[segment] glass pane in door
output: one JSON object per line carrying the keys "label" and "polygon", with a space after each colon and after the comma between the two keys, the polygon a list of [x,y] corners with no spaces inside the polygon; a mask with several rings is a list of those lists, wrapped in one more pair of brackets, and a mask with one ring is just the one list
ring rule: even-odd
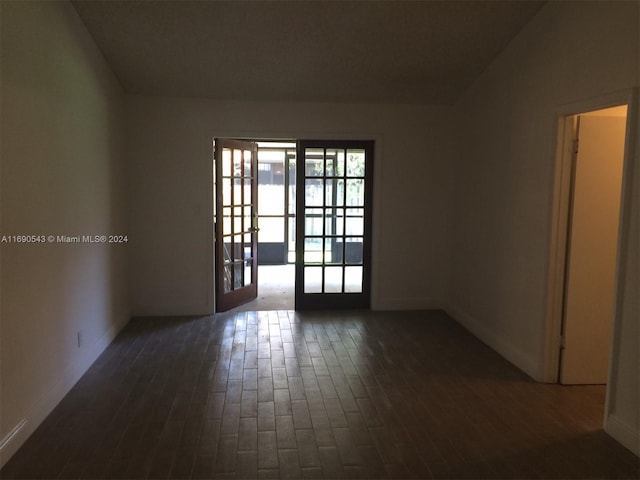
{"label": "glass pane in door", "polygon": [[329,308],[333,306],[368,306],[370,295],[369,287],[371,216],[371,176],[373,149],[373,142],[311,141],[300,141],[298,153],[299,168],[297,174],[305,192],[298,198],[298,212],[305,217],[299,222],[297,233],[299,264],[296,270],[296,308],[311,305]]}

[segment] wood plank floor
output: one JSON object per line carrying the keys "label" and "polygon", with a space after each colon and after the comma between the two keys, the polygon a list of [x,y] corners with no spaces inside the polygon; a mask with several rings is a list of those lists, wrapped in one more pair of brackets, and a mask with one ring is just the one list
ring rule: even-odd
{"label": "wood plank floor", "polygon": [[534,478],[639,478],[638,458],[602,432],[604,387],[569,387],[535,383],[441,312],[362,312],[296,313],[289,311],[231,313],[199,318],[149,318],[133,320],[1,471],[0,478]]}

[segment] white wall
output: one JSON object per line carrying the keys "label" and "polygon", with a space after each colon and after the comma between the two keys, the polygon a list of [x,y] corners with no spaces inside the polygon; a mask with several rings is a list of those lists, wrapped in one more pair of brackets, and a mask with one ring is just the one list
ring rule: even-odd
{"label": "white wall", "polygon": [[[457,165],[455,183],[458,194],[455,201],[452,267],[452,285],[449,311],[478,336],[534,378],[541,380],[545,345],[546,303],[557,123],[556,113],[565,104],[593,98],[638,85],[638,2],[549,2],[489,67],[458,104],[463,134],[463,152]],[[627,244],[624,260],[627,265],[622,314],[617,318],[616,329],[627,332],[614,349],[618,366],[611,381],[618,386],[613,390],[609,413],[638,435],[638,360],[637,213],[632,228],[626,228]]]}
{"label": "white wall", "polygon": [[446,296],[449,252],[447,227],[450,221],[451,168],[455,142],[453,109],[404,106],[384,106],[223,102],[199,99],[174,99],[136,96],[128,97],[129,173],[132,189],[131,217],[132,259],[131,293],[133,313],[137,315],[203,314],[213,312],[212,276],[212,137],[218,136],[265,138],[373,138],[377,141],[374,174],[373,307],[378,309],[441,307]]}
{"label": "white wall", "polygon": [[626,173],[627,182],[623,187],[623,201],[626,206],[622,220],[622,230],[619,255],[621,259],[618,280],[617,316],[614,328],[612,347],[614,354],[610,368],[609,397],[607,407],[605,429],[623,444],[640,456],[640,299],[640,174],[640,143],[638,139],[638,117],[636,116],[628,133],[630,140],[628,148],[635,153]]}
{"label": "white wall", "polygon": [[[1,6],[2,87],[1,136],[1,212],[0,235],[92,235],[126,233],[123,125],[123,93],[70,3],[54,2],[2,2]],[[1,344],[0,465],[4,463],[58,402],[110,342],[129,317],[127,293],[126,246],[75,244],[17,244],[1,243]],[[82,331],[82,346],[77,345],[77,331]]]}

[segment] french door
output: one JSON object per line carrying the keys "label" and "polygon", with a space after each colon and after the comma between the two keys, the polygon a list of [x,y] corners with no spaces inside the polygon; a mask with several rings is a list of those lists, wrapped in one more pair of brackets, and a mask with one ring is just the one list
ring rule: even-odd
{"label": "french door", "polygon": [[296,261],[295,304],[296,309],[370,308],[372,195],[373,141],[330,141],[302,140],[297,143]]}
{"label": "french door", "polygon": [[215,265],[216,287],[216,311],[225,311],[256,298],[257,294],[257,154],[257,144],[253,142],[225,139],[215,139]]}

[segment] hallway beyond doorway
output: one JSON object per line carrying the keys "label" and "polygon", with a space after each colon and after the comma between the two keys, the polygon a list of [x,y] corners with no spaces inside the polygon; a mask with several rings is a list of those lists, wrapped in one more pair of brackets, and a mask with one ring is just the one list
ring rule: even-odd
{"label": "hallway beyond doorway", "polygon": [[295,270],[295,264],[286,264],[284,265],[259,265],[258,270],[258,294],[257,298],[245,304],[230,310],[234,312],[251,311],[282,310],[294,310]]}

